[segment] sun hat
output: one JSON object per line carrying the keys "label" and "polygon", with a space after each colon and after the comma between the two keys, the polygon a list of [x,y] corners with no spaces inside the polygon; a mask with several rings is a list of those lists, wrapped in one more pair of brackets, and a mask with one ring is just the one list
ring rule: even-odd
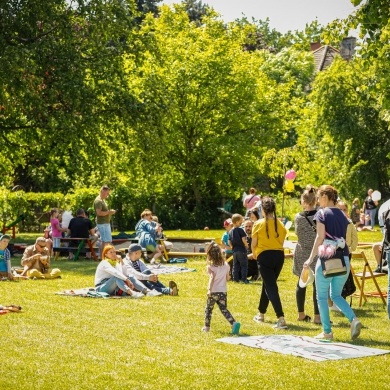
{"label": "sun hat", "polygon": [[314,282],[314,274],[310,267],[306,268],[303,268],[302,272],[301,273],[299,281],[299,285],[301,288],[305,288],[308,285]]}
{"label": "sun hat", "polygon": [[229,218],[225,220],[223,225],[225,228],[232,224],[232,220],[233,219]]}
{"label": "sun hat", "polygon": [[142,249],[141,245],[134,243],[132,245],[131,243],[128,249],[128,253],[130,253],[138,251],[142,251]]}

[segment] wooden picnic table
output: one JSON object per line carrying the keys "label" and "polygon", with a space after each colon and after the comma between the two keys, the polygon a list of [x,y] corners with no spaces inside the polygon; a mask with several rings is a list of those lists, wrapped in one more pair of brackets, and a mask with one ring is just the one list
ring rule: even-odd
{"label": "wooden picnic table", "polygon": [[53,247],[53,251],[59,251],[64,250],[70,252],[76,251],[75,252],[74,257],[74,261],[77,261],[81,251],[84,247],[86,242],[86,244],[87,244],[92,256],[95,261],[98,261],[98,258],[96,254],[95,250],[93,246],[93,241],[89,238],[73,238],[68,237],[64,238],[60,238],[60,242],[70,242],[79,241],[79,243],[77,247],[58,247],[60,248]]}

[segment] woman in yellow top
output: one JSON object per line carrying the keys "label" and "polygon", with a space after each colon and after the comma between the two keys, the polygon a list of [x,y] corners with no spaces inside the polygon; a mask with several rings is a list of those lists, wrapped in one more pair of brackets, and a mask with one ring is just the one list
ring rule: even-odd
{"label": "woman in yellow top", "polygon": [[263,282],[259,305],[259,314],[254,317],[254,321],[259,322],[264,322],[264,317],[270,301],[277,316],[278,320],[274,328],[279,329],[287,329],[285,318],[278,290],[277,279],[283,267],[284,261],[284,250],[283,245],[287,232],[283,224],[276,218],[276,205],[274,199],[270,197],[263,197],[261,203],[262,206],[261,210],[263,219],[259,221],[253,226],[252,235],[252,252],[257,259],[261,275]]}

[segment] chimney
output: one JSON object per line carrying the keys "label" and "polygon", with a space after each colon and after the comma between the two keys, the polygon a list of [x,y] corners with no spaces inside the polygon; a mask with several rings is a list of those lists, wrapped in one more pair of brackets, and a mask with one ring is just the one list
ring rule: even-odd
{"label": "chimney", "polygon": [[313,51],[314,51],[320,48],[321,46],[321,42],[317,41],[318,42],[311,42],[310,45],[310,50]]}
{"label": "chimney", "polygon": [[340,45],[340,54],[342,58],[348,61],[352,59],[353,55],[355,54],[356,38],[354,37],[348,37],[343,39]]}

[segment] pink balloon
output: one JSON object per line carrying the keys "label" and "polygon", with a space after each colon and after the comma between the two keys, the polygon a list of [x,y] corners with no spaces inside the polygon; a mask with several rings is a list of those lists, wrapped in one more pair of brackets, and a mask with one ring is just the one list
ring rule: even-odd
{"label": "pink balloon", "polygon": [[294,180],[296,177],[296,172],[292,169],[290,169],[290,170],[286,172],[285,177],[288,180]]}

